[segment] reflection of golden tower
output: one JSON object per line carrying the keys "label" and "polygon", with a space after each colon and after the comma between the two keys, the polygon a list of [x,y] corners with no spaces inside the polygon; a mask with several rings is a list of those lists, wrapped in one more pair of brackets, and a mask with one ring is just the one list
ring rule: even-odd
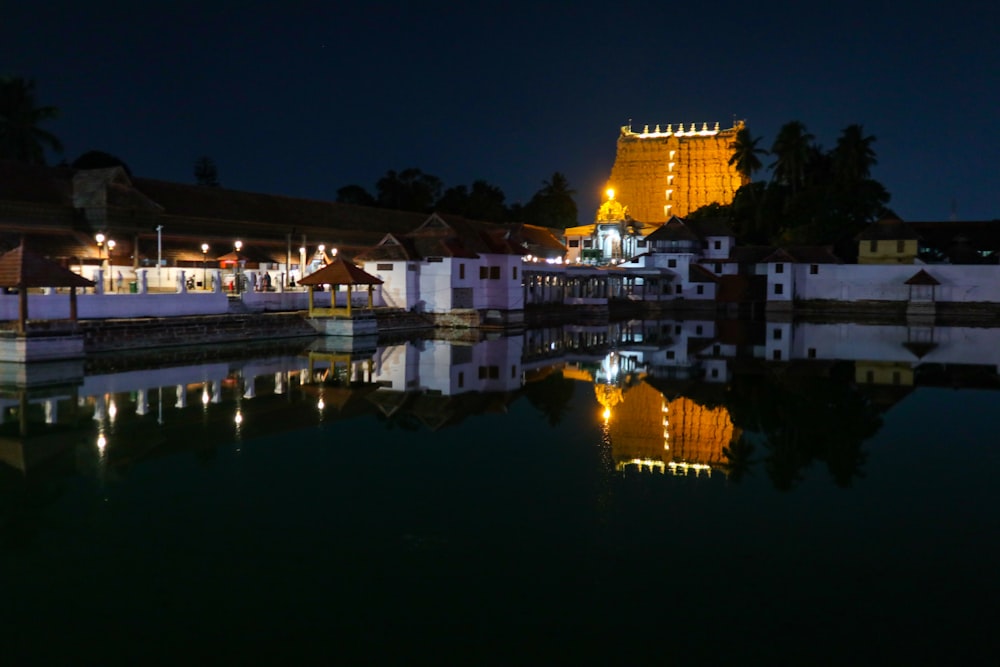
{"label": "reflection of golden tower", "polygon": [[739,431],[734,427],[727,410],[723,407],[709,408],[702,406],[687,398],[681,397],[667,403],[670,419],[670,445],[673,458],[675,462],[705,466],[718,467],[726,461],[723,449],[739,438]]}
{"label": "reflection of golden tower", "polygon": [[726,459],[723,450],[739,437],[739,430],[734,427],[725,407],[707,408],[683,396],[668,402],[660,392],[644,381],[625,392],[620,403],[614,409],[609,424],[613,459],[617,469],[622,470],[631,465],[644,469],[653,469],[681,474],[707,472],[724,464]]}
{"label": "reflection of golden tower", "polygon": [[638,221],[649,223],[665,222],[673,215],[683,217],[700,207],[715,202],[726,204],[731,202],[736,191],[742,184],[741,175],[728,162],[733,153],[731,146],[737,131],[744,125],[740,120],[733,128],[720,130],[717,122],[712,129],[706,124],[656,126],[652,132],[647,125],[642,132],[633,132],[631,126],[622,127],[618,141],[616,157],[608,184],[615,189],[620,200],[628,202],[631,216]]}

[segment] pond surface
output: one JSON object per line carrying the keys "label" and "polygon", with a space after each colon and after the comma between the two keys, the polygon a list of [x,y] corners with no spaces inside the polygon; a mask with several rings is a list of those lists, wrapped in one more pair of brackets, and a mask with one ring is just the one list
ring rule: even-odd
{"label": "pond surface", "polygon": [[997,428],[1000,400],[994,331],[789,325],[776,344],[771,324],[736,328],[729,323],[664,321],[544,330],[482,341],[412,341],[351,352],[293,342],[239,355],[217,349],[89,359],[4,385],[0,447],[0,618],[3,664],[416,662],[479,664],[583,664],[600,661],[694,664],[994,664],[1000,546]]}

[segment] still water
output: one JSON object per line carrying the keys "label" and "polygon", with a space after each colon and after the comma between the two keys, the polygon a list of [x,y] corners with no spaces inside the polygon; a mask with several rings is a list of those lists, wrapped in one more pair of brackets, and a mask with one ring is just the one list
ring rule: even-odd
{"label": "still water", "polygon": [[105,358],[6,372],[0,443],[0,664],[344,663],[579,664],[606,662],[705,664],[995,664],[1000,545],[997,428],[1000,405],[1000,330],[966,328],[658,321],[532,330],[523,335],[461,341],[413,340],[340,351],[324,341],[278,341],[262,349],[209,348]]}

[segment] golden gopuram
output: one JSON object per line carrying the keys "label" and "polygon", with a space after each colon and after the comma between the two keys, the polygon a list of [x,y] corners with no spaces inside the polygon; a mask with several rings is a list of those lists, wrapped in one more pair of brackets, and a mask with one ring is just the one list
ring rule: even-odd
{"label": "golden gopuram", "polygon": [[656,125],[652,130],[647,124],[641,132],[634,132],[631,125],[622,127],[617,143],[617,151],[608,186],[614,189],[617,199],[627,204],[632,218],[644,223],[663,223],[673,216],[683,217],[702,206],[715,202],[730,204],[736,191],[743,183],[741,176],[729,162],[736,133],[745,124],[738,120],[732,128],[720,130],[717,122],[712,129],[707,123],[700,124]]}

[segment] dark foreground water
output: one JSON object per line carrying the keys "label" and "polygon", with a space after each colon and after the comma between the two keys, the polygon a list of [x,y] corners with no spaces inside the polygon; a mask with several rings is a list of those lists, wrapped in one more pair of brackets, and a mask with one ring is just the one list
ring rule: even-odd
{"label": "dark foreground water", "polygon": [[528,343],[493,343],[472,345],[418,344],[348,357],[342,365],[294,353],[248,360],[127,368],[87,363],[75,388],[34,389],[26,404],[9,388],[4,425],[7,462],[0,473],[0,664],[392,663],[397,664],[996,664],[1000,542],[997,368],[950,376],[939,367],[879,385],[859,359],[798,370],[791,364],[728,361],[727,381],[710,384],[657,364],[653,345],[642,368],[598,345],[539,360]]}

